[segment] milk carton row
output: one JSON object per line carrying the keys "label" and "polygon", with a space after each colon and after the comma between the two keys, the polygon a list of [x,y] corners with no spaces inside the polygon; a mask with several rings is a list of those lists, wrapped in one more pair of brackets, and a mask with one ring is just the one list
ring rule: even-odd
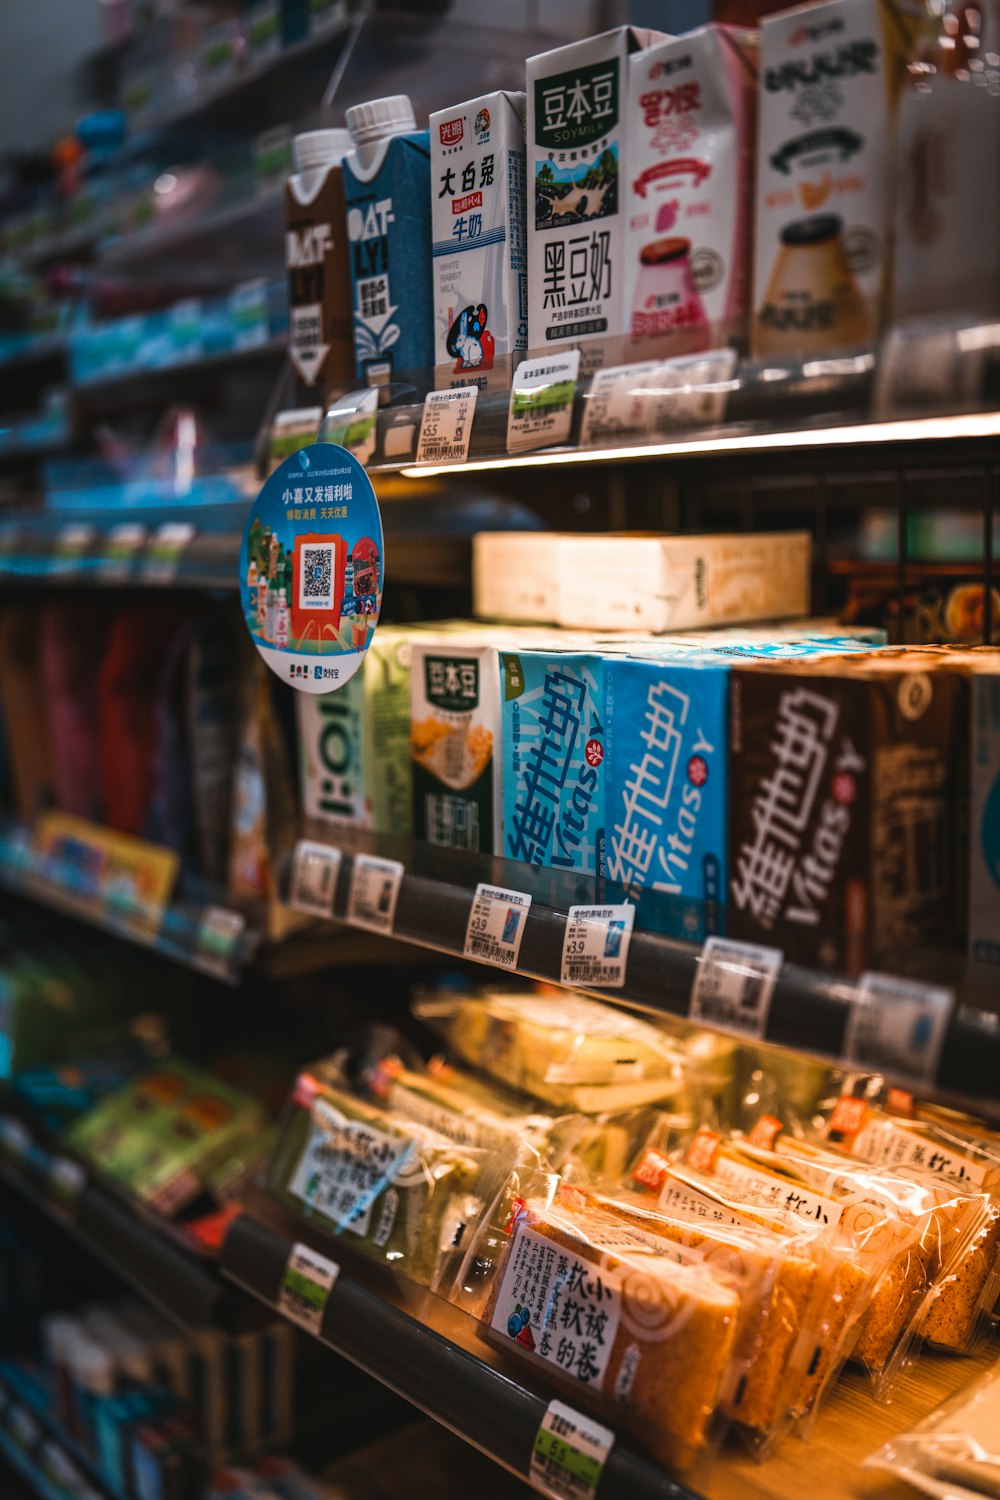
{"label": "milk carton row", "polygon": [[760,32],[712,24],[676,38],[626,26],[528,59],[525,93],[496,92],[439,112],[419,131],[408,99],[397,95],[347,110],[348,131],[313,131],[295,141],[296,172],[287,189],[292,359],[303,381],[332,389],[390,381],[396,373],[432,367],[469,380],[532,350],[583,347],[592,367],[641,357],[644,342],[682,353],[748,341],[756,355],[809,354],[864,345],[876,338],[885,320],[950,311],[985,316],[1000,308],[1000,0],[983,4],[974,27],[948,8],[909,8],[899,0],[828,0],[765,18]]}

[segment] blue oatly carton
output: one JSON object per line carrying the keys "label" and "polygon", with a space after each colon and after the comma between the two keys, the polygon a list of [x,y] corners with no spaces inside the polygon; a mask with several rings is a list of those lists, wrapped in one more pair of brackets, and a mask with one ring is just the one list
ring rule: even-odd
{"label": "blue oatly carton", "polygon": [[643,926],[694,942],[723,929],[727,868],[727,760],[730,665],[724,656],[683,650],[648,659],[609,656],[606,661],[606,696],[608,769],[606,791],[606,874],[639,905]]}
{"label": "blue oatly carton", "polygon": [[375,385],[386,383],[395,371],[417,370],[434,364],[431,268],[430,152],[428,131],[417,131],[412,106],[407,96],[399,95],[348,108],[345,118],[356,148],[344,158],[342,170],[351,269],[356,376],[360,382]]}
{"label": "blue oatly carton", "polygon": [[605,827],[605,763],[604,662],[598,655],[542,650],[529,650],[501,654],[503,774],[503,853],[510,858],[589,876],[603,874]]}

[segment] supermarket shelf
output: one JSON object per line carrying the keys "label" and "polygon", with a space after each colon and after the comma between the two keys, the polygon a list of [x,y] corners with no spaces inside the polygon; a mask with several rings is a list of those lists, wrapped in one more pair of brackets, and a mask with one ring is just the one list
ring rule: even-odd
{"label": "supermarket shelf", "polygon": [[184,1247],[167,1226],[142,1217],[138,1210],[98,1180],[61,1148],[49,1134],[28,1118],[10,1092],[0,1098],[0,1181],[14,1189],[62,1227],[99,1260],[124,1278],[134,1289],[176,1323],[190,1327],[215,1326],[234,1333],[261,1324],[260,1312],[219,1275],[215,1266]]}
{"label": "supermarket shelf", "polygon": [[210,902],[173,901],[164,911],[158,923],[151,922],[148,914],[99,897],[83,886],[78,868],[42,859],[33,846],[29,829],[9,824],[0,829],[0,888],[155,952],[178,963],[235,986],[258,950],[260,935],[241,914]]}
{"label": "supermarket shelf", "polygon": [[68,1494],[80,1500],[113,1500],[113,1495],[86,1457],[45,1412],[28,1405],[12,1387],[0,1380],[0,1457],[19,1478],[18,1486],[3,1483],[4,1500],[18,1500],[23,1492],[46,1500],[64,1500]]}
{"label": "supermarket shelf", "polygon": [[[420,1303],[420,1316],[375,1292],[343,1265],[323,1311],[319,1340],[497,1462],[527,1481],[533,1444],[548,1405],[548,1397],[530,1390],[474,1351],[471,1319],[411,1285],[412,1296]],[[281,1280],[294,1241],[287,1235],[245,1214],[233,1223],[223,1247],[223,1273],[271,1308],[277,1308]],[[694,1500],[694,1494],[623,1444],[614,1443],[595,1491],[598,1500]],[[427,1326],[430,1317],[440,1326]]]}
{"label": "supermarket shelf", "polygon": [[[530,896],[516,967],[503,965],[502,972],[560,984],[569,908],[573,905],[603,905],[627,899],[614,884],[498,858],[470,855],[370,833],[349,826],[310,825],[306,845],[320,846],[319,865],[300,844],[286,874],[285,899],[298,909],[322,916],[315,895],[314,877],[330,850],[331,887],[321,899],[335,922],[352,924],[349,909],[357,855],[373,855],[397,861],[403,867],[390,935],[456,957],[463,957],[476,888],[479,882]],[[938,1058],[920,1078],[921,1091],[997,1114],[1000,1108],[1000,995],[969,980],[962,962],[937,952],[906,955],[910,982],[930,981],[953,992]],[[834,1064],[860,1065],[844,1057],[848,1021],[863,999],[860,981],[787,962],[780,967],[761,1036],[744,1029],[736,1033],[744,1038],[816,1055]],[[685,1021],[692,1021],[692,993],[705,952],[703,946],[642,929],[650,899],[648,895],[631,936],[623,988],[592,988],[605,998]],[[912,1084],[914,1079],[881,1054],[865,1057],[868,1067]],[[701,1014],[694,1023],[711,1028],[712,1022]]]}
{"label": "supermarket shelf", "polygon": [[107,269],[149,272],[165,265],[174,276],[183,274],[201,285],[235,281],[257,275],[278,276],[283,269],[282,230],[283,188],[271,188],[231,201],[185,222],[152,225],[107,241],[98,251],[98,260]]}
{"label": "supermarket shelf", "polygon": [[157,365],[136,365],[90,379],[76,381],[74,388],[80,400],[91,405],[101,403],[111,396],[125,395],[136,401],[143,400],[151,386],[182,378],[200,377],[239,364],[278,359],[286,350],[286,338],[282,336],[255,343]]}
{"label": "supermarket shelf", "polygon": [[0,370],[6,371],[67,356],[70,340],[65,332],[46,335],[17,337],[8,336],[0,340]]}

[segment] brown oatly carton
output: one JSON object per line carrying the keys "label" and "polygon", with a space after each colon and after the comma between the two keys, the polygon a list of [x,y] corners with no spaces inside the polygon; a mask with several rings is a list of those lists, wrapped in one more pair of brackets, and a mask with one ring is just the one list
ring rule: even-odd
{"label": "brown oatly carton", "polygon": [[887,651],[841,658],[809,659],[733,667],[731,697],[729,934],[782,948],[788,960],[849,973],[897,964],[905,953],[953,944],[959,939],[961,804],[968,750],[968,678],[945,669],[934,653]]}

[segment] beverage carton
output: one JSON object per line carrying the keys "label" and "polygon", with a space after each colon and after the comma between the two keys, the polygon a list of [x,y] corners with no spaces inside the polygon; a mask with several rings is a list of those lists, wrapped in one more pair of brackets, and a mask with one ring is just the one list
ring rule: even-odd
{"label": "beverage carton", "polygon": [[578,346],[582,341],[617,339],[626,332],[624,184],[628,170],[627,109],[627,61],[630,54],[663,38],[663,33],[623,27],[529,58],[527,68],[529,344],[532,349]]}
{"label": "beverage carton", "polygon": [[976,672],[971,679],[972,706],[971,721],[971,783],[969,849],[969,952],[973,977],[995,991],[1000,984],[1000,654],[993,653],[992,666]]}
{"label": "beverage carton", "polygon": [[488,375],[497,360],[509,366],[509,357],[527,348],[527,281],[525,203],[524,94],[498,91],[430,116],[435,361],[465,383],[478,374]]}
{"label": "beverage carton", "polygon": [[468,632],[414,639],[411,650],[411,717],[410,721],[414,836],[430,843],[477,852],[495,853],[500,845],[499,827],[502,810],[501,703],[499,685],[499,652],[486,633]]}
{"label": "beverage carton", "polygon": [[355,377],[349,267],[341,162],[351,147],[350,135],[345,130],[322,130],[299,134],[292,143],[296,169],[286,184],[286,261],[289,283],[289,357],[300,379],[308,386],[320,385],[326,394],[349,388]]}
{"label": "beverage carton", "polygon": [[756,218],[753,350],[757,355],[804,355],[866,345],[878,336],[888,287],[893,209],[892,143],[895,102],[910,49],[910,28],[893,0],[832,0],[768,16],[763,22]]}
{"label": "beverage carton", "polygon": [[759,40],[755,30],[709,25],[633,54],[628,61],[628,170],[624,179],[626,228],[625,295],[631,338],[681,340],[685,352],[746,338],[751,307],[750,263]]}

